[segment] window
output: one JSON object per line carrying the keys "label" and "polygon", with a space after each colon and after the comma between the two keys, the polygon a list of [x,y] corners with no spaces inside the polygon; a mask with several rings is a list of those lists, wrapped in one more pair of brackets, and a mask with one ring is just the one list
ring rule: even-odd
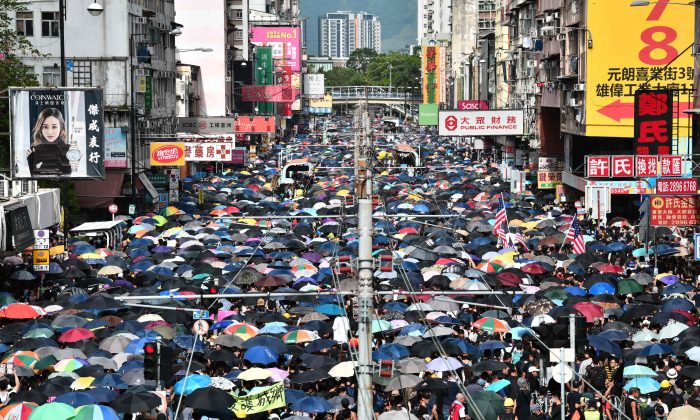
{"label": "window", "polygon": [[30,36],[34,36],[33,25],[33,12],[16,12],[16,30],[19,35]]}
{"label": "window", "polygon": [[50,66],[52,67],[43,67],[43,86],[48,87],[55,87],[61,85],[60,80],[60,69],[57,67]]}
{"label": "window", "polygon": [[243,31],[238,29],[237,28],[234,32],[233,37],[234,35],[234,40],[239,40],[243,39]]}
{"label": "window", "polygon": [[85,86],[87,87],[92,86],[92,73],[91,62],[87,61],[79,61],[75,60],[73,67],[73,86]]}
{"label": "window", "polygon": [[234,14],[236,19],[239,20],[243,18],[243,11],[240,9],[236,9]]}
{"label": "window", "polygon": [[41,12],[42,22],[42,37],[59,37],[59,12]]}

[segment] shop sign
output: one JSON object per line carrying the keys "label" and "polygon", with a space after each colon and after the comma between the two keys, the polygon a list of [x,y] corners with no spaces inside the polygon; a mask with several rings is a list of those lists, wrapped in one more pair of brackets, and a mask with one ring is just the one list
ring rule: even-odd
{"label": "shop sign", "polygon": [[151,166],[180,166],[184,165],[185,159],[184,147],[185,143],[177,142],[156,142],[150,144],[150,162]]}
{"label": "shop sign", "polygon": [[587,156],[586,161],[587,177],[592,178],[632,178],[637,177],[641,178],[661,176],[662,177],[679,177],[684,176],[684,167],[683,156],[679,155],[663,155],[659,156],[637,155],[615,155],[611,156]]}
{"label": "shop sign", "polygon": [[700,196],[654,196],[651,200],[651,211],[650,224],[654,226],[693,226],[700,223]]}
{"label": "shop sign", "polygon": [[676,178],[674,179],[658,179],[656,182],[656,193],[666,195],[697,194],[698,190],[698,182],[697,178]]}
{"label": "shop sign", "polygon": [[537,172],[538,180],[538,189],[555,189],[557,185],[562,185],[562,171],[543,171],[541,170]]}

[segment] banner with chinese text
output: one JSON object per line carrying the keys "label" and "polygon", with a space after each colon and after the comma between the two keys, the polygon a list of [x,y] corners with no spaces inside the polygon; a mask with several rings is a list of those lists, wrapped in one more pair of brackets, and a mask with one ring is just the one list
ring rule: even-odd
{"label": "banner with chinese text", "polygon": [[231,161],[233,155],[232,155],[235,144],[233,143],[222,143],[202,142],[200,143],[185,143],[184,150],[184,157],[185,161],[208,161],[227,162]]}
{"label": "banner with chinese text", "polygon": [[236,397],[235,404],[229,409],[239,418],[244,418],[251,414],[260,413],[277,408],[285,407],[286,405],[283,382],[279,382],[269,386],[260,388],[258,391],[244,396]]}

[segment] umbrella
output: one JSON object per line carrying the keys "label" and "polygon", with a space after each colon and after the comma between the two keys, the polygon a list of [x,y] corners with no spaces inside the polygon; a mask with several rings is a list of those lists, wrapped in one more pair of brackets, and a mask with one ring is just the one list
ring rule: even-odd
{"label": "umbrella", "polygon": [[625,384],[624,388],[629,391],[630,387],[636,387],[640,389],[640,394],[647,394],[659,391],[660,387],[660,383],[653,379],[648,377],[644,377],[640,378],[635,378],[629,381]]}
{"label": "umbrella", "polygon": [[682,406],[674,408],[669,412],[668,420],[694,420],[700,418],[700,410],[692,406],[688,405],[682,405]]}
{"label": "umbrella", "polygon": [[278,354],[266,347],[262,346],[254,346],[245,351],[243,358],[253,363],[259,364],[266,365],[274,363],[278,360],[279,356]]}
{"label": "umbrella", "polygon": [[119,413],[138,413],[148,411],[156,407],[161,404],[161,399],[157,395],[150,392],[125,392],[110,403],[110,406]]}
{"label": "umbrella", "polygon": [[4,407],[0,410],[0,418],[10,420],[27,420],[32,411],[39,405],[32,402],[19,402],[17,403],[9,404]]}
{"label": "umbrella", "polygon": [[413,414],[408,412],[405,407],[398,410],[394,410],[381,413],[377,418],[377,420],[420,420]]}
{"label": "umbrella", "polygon": [[430,361],[426,366],[431,371],[439,372],[459,369],[463,367],[462,362],[455,358],[451,357],[440,357]]}
{"label": "umbrella", "polygon": [[209,386],[211,383],[211,378],[206,375],[192,374],[194,375],[189,375],[175,383],[173,390],[174,394],[179,394],[190,395],[194,390],[205,387]]}
{"label": "umbrella", "polygon": [[295,410],[310,413],[319,413],[328,412],[333,410],[333,406],[324,399],[319,397],[311,396],[307,396],[299,399],[290,405]]}
{"label": "umbrella", "polygon": [[627,378],[644,377],[655,377],[659,375],[653,370],[646,366],[640,365],[633,365],[625,367],[623,373],[623,377]]}
{"label": "umbrella", "polygon": [[332,368],[328,372],[331,377],[338,378],[345,378],[354,376],[355,372],[355,368],[356,362],[350,361],[345,361],[338,364]]}
{"label": "umbrella", "polygon": [[506,387],[511,385],[510,381],[507,379],[501,379],[488,385],[485,389],[485,390],[490,391],[497,392]]}
{"label": "umbrella", "polygon": [[473,323],[473,325],[479,328],[487,331],[496,332],[507,332],[511,330],[507,323],[501,320],[494,318],[481,318]]}
{"label": "umbrella", "polygon": [[420,377],[410,374],[403,374],[396,377],[392,378],[390,382],[385,386],[385,391],[390,391],[413,387],[422,381]]}
{"label": "umbrella", "polygon": [[496,420],[503,411],[503,400],[496,392],[483,390],[472,393],[467,401],[467,409],[468,413],[471,418],[479,418],[485,420]]}
{"label": "umbrella", "polygon": [[35,408],[29,416],[29,420],[66,420],[72,418],[75,414],[75,409],[70,405],[58,402],[54,402],[46,404],[39,407]]}
{"label": "umbrella", "polygon": [[227,410],[234,404],[235,400],[232,394],[221,389],[209,387],[201,388],[194,391],[185,398],[185,405],[186,405],[196,410],[208,412],[217,412]]}

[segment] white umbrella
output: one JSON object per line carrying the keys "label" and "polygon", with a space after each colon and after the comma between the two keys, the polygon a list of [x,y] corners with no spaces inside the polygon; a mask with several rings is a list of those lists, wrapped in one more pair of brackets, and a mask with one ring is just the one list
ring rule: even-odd
{"label": "white umbrella", "polygon": [[331,377],[338,378],[345,378],[354,376],[355,372],[355,367],[357,363],[353,361],[345,361],[338,364],[332,368],[328,372]]}
{"label": "white umbrella", "polygon": [[659,335],[652,331],[648,329],[642,329],[633,335],[632,340],[635,342],[649,342],[653,340],[659,341]]}
{"label": "white umbrella", "polygon": [[421,302],[418,302],[411,305],[407,308],[407,311],[412,311],[416,310],[421,311],[431,311],[435,308],[425,303]]}
{"label": "white umbrella", "polygon": [[689,327],[684,324],[676,322],[672,322],[674,323],[670,323],[660,330],[659,335],[659,339],[667,339],[674,338],[680,334],[683,331]]}
{"label": "white umbrella", "polygon": [[437,337],[442,336],[454,335],[458,334],[452,329],[447,327],[441,326],[436,326],[427,331],[423,334],[423,338]]}
{"label": "white umbrella", "polygon": [[535,327],[539,326],[543,324],[552,324],[556,323],[556,319],[555,321],[554,318],[547,314],[542,314],[540,315],[534,316],[531,323],[531,327]]}
{"label": "white umbrella", "polygon": [[700,362],[700,346],[695,346],[685,351],[686,355],[692,360],[698,362]]}

